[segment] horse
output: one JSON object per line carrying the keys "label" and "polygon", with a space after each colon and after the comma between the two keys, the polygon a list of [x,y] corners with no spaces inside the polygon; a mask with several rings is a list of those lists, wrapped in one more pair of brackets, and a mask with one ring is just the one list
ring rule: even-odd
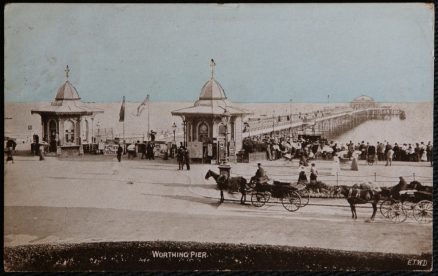
{"label": "horse", "polygon": [[223,190],[227,190],[228,192],[233,193],[239,191],[240,191],[242,195],[241,198],[241,204],[245,204],[246,198],[247,180],[243,177],[239,176],[240,177],[230,177],[227,182],[227,180],[225,176],[216,173],[210,170],[205,174],[205,179],[209,179],[210,177],[214,178],[217,184],[217,186],[220,191],[220,203],[224,202],[224,197]]}
{"label": "horse", "polygon": [[364,204],[371,203],[373,208],[373,212],[371,218],[365,221],[369,222],[374,220],[377,210],[377,205],[381,197],[381,193],[370,189],[362,189],[357,184],[356,187],[350,187],[345,185],[335,186],[335,194],[339,193],[345,197],[350,205],[351,210],[352,214],[352,219],[356,220],[357,218],[356,209],[355,204]]}

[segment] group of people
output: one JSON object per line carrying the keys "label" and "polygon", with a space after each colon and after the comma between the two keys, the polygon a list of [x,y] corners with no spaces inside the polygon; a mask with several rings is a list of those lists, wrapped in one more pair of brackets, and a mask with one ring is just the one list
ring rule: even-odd
{"label": "group of people", "polygon": [[[133,159],[137,157],[137,153],[141,153],[141,159],[154,160],[155,158],[154,150],[155,148],[155,144],[151,142],[147,143],[140,143],[138,140],[137,143],[134,143],[130,144],[126,147],[126,151],[128,155],[128,159]],[[121,142],[118,146],[117,153],[117,158],[119,162],[121,162],[121,158],[125,151],[124,147],[122,143]]]}
{"label": "group of people", "polygon": [[363,140],[361,143],[354,144],[351,140],[347,145],[348,151],[348,157],[351,157],[355,151],[361,152],[358,156],[359,159],[364,160],[374,159],[376,156],[378,161],[386,161],[386,166],[391,166],[393,161],[430,162],[431,166],[433,161],[432,158],[433,145],[430,141],[426,144],[423,142],[412,144],[405,143],[401,144],[396,143],[392,144],[388,142],[384,143],[377,142],[377,144],[373,145],[368,142],[366,144]]}
{"label": "group of people", "polygon": [[190,170],[190,161],[189,150],[184,146],[182,142],[181,141],[180,146],[177,150],[177,156],[178,166],[178,170],[182,170],[184,169],[184,165],[186,165],[187,170]]}
{"label": "group of people", "polygon": [[272,137],[267,136],[263,137],[251,137],[251,143],[255,144],[260,143],[265,143],[263,148],[267,154],[267,160],[273,161],[274,160],[285,157],[291,160],[295,158],[299,159],[305,166],[308,166],[308,160],[325,159],[329,159],[337,153],[342,150],[336,142],[323,140],[313,140],[302,138],[297,139],[284,136],[280,136]]}
{"label": "group of people", "polygon": [[334,141],[302,139],[304,138],[294,139],[290,138],[285,135],[275,137],[263,136],[246,138],[252,140],[246,143],[256,145],[263,143],[263,150],[265,150],[267,155],[267,160],[275,160],[285,157],[291,160],[295,158],[299,159],[302,165],[308,166],[308,160],[325,159],[330,159],[336,155],[340,156],[344,153],[347,156],[342,156],[351,159],[355,157],[359,160],[367,160],[376,158],[380,161],[387,161],[386,165],[391,166],[393,161],[429,162],[432,166],[432,156],[433,146],[430,141],[426,144],[423,142],[412,144],[407,143],[401,144],[396,143],[392,144],[388,142],[382,143],[379,142],[375,145],[363,141],[355,144],[351,140],[349,143],[341,144]]}

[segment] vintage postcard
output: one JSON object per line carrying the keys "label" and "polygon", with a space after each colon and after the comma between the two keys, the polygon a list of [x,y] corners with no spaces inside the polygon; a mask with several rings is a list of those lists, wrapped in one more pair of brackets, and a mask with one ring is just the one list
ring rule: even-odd
{"label": "vintage postcard", "polygon": [[428,271],[432,270],[433,183],[434,5],[425,3],[297,4],[21,4],[5,5],[4,160],[4,271],[226,271],[243,270],[332,271]]}

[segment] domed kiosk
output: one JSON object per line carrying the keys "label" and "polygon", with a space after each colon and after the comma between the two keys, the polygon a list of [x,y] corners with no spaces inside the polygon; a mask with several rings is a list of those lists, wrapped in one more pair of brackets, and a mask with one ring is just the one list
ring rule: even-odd
{"label": "domed kiosk", "polygon": [[92,134],[89,129],[93,127],[94,114],[104,112],[101,110],[91,108],[80,101],[80,97],[75,87],[68,81],[69,72],[69,68],[67,64],[66,71],[66,81],[58,90],[54,100],[50,105],[39,109],[31,110],[31,114],[38,114],[41,116],[42,128],[42,140],[49,144],[49,152],[53,152],[59,155],[78,155],[83,153],[82,143],[92,143]]}
{"label": "domed kiosk", "polygon": [[215,160],[219,162],[223,160],[228,156],[233,159],[237,150],[240,150],[242,146],[242,136],[243,116],[251,114],[251,112],[235,106],[228,100],[224,90],[221,85],[214,77],[214,71],[215,65],[214,60],[211,60],[211,77],[204,85],[201,90],[200,96],[193,106],[177,110],[171,112],[173,116],[181,116],[184,126],[184,142],[189,150],[191,159],[201,159],[205,161]]}
{"label": "domed kiosk", "polygon": [[351,108],[355,109],[361,109],[374,108],[378,106],[374,99],[370,97],[365,95],[361,95],[353,100],[350,104]]}

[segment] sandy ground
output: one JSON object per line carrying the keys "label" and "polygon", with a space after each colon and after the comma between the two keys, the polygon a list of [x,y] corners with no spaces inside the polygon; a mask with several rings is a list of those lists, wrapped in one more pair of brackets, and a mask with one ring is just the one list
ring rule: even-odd
{"label": "sandy ground", "polygon": [[[123,160],[120,164],[113,158],[88,157],[73,159],[48,158],[39,162],[37,157],[19,157],[14,163],[5,165],[5,246],[42,243],[68,243],[102,241],[130,241],[167,240],[247,243],[319,247],[346,250],[419,254],[432,251],[432,224],[422,225],[411,219],[401,224],[393,224],[387,221],[378,213],[374,223],[364,222],[373,213],[371,208],[358,208],[358,220],[354,222],[344,199],[311,199],[309,205],[293,213],[287,211],[279,204],[269,204],[261,208],[237,204],[240,195],[225,195],[227,201],[219,206],[217,202],[219,194],[212,179],[204,180],[208,168],[217,171],[216,165],[194,164],[191,170],[178,171],[173,161]],[[369,180],[383,186],[395,185],[400,174],[410,181],[415,177],[426,185],[432,185],[432,168],[425,163],[396,163],[391,167],[385,167],[383,162],[370,167],[360,160],[358,172],[350,171],[346,163],[336,176],[330,161],[317,161],[321,180],[330,184],[351,184]],[[296,180],[298,169],[297,162],[279,161],[263,162],[265,168],[271,178],[286,181]],[[248,177],[255,173],[256,164],[233,164],[232,173]]]}

